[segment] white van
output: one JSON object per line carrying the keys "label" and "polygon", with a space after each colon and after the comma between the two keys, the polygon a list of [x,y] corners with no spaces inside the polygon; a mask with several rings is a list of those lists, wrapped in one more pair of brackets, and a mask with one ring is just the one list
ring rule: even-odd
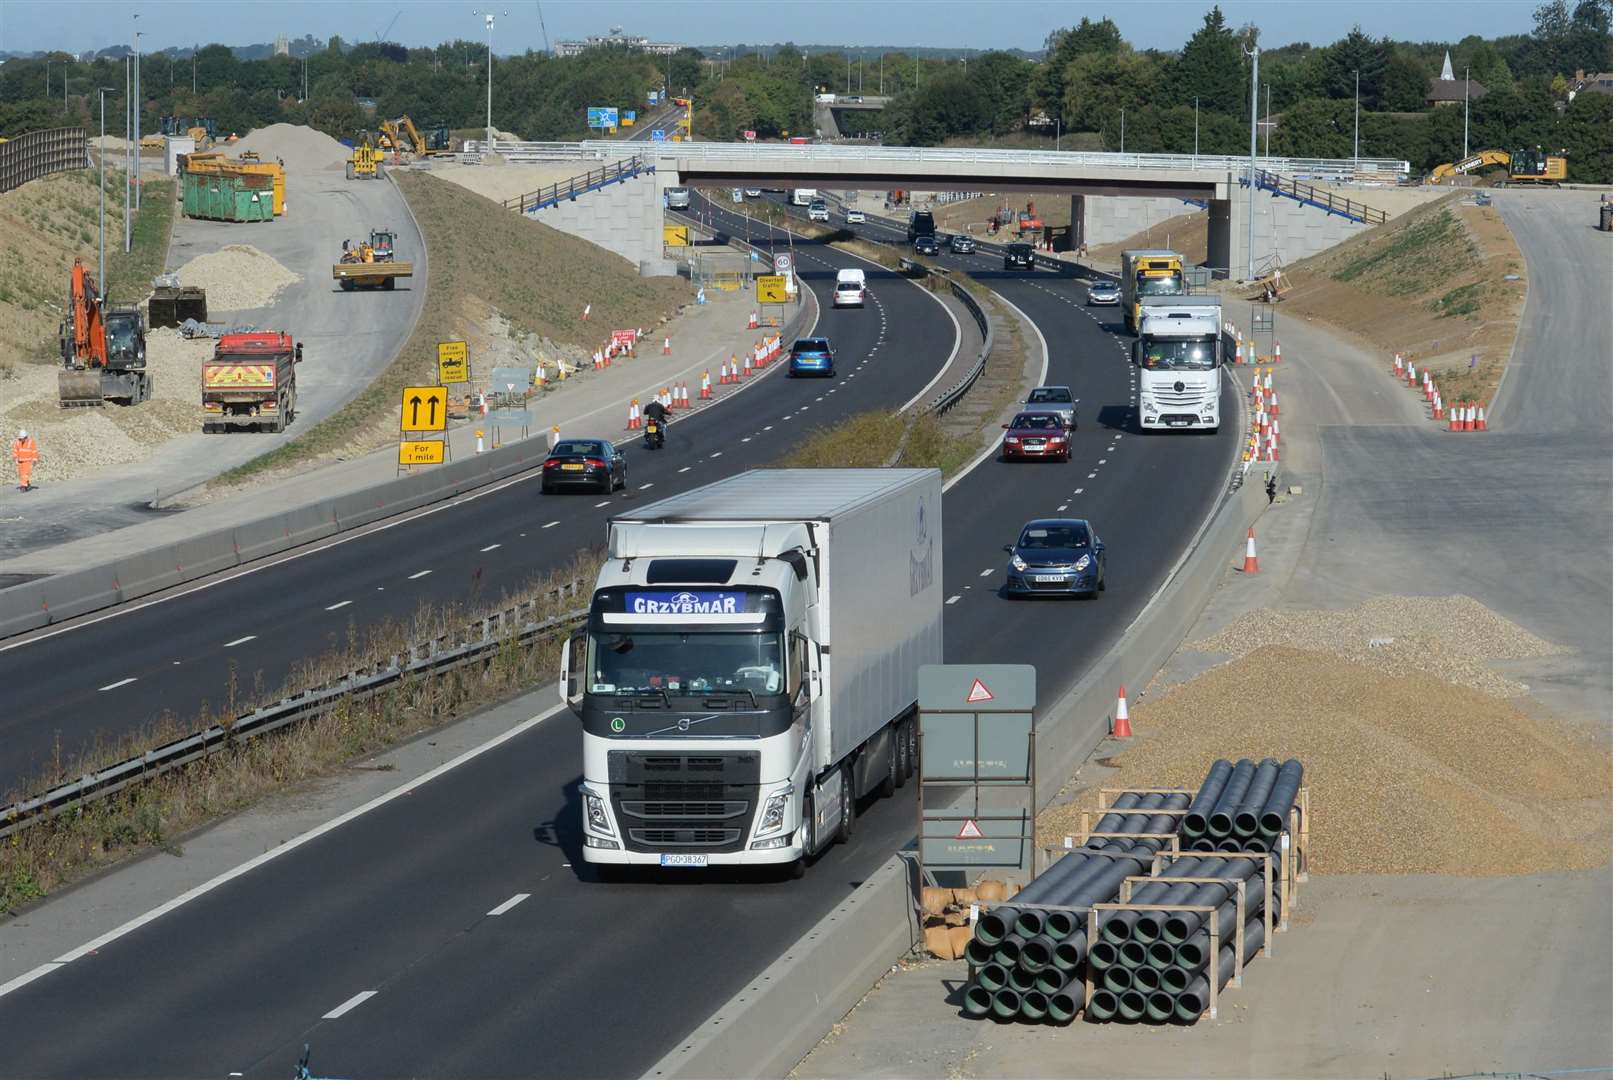
{"label": "white van", "polygon": [[838,272],[836,281],[833,304],[834,307],[852,306],[864,307],[866,292],[866,273],[860,269],[843,269]]}
{"label": "white van", "polygon": [[689,187],[667,187],[665,191],[667,208],[673,210],[689,210],[691,198]]}

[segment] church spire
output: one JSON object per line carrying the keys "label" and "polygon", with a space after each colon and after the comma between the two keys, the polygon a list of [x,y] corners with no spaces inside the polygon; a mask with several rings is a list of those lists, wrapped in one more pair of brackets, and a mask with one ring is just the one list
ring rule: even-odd
{"label": "church spire", "polygon": [[1443,67],[1440,78],[1444,81],[1454,81],[1454,76],[1451,58],[1448,49],[1445,54]]}

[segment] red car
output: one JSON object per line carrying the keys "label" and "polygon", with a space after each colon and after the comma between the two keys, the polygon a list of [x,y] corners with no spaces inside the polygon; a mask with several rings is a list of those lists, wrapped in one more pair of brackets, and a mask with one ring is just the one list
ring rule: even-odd
{"label": "red car", "polygon": [[1002,445],[1002,461],[1042,459],[1070,461],[1070,438],[1062,417],[1055,412],[1024,412],[1016,415],[1011,423],[1003,425],[1006,430]]}

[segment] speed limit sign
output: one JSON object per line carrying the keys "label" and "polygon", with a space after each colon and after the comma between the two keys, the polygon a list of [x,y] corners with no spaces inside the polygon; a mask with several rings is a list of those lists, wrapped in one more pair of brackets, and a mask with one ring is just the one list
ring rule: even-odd
{"label": "speed limit sign", "polygon": [[792,256],[789,252],[774,253],[773,260],[774,273],[786,275],[790,273],[793,262]]}

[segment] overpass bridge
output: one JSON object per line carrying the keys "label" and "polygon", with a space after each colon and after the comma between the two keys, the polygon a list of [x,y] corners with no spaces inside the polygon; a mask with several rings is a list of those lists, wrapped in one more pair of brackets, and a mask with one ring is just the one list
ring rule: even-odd
{"label": "overpass bridge", "polygon": [[814,98],[813,107],[813,124],[822,138],[835,139],[842,136],[836,114],[849,111],[882,111],[892,99],[888,96],[868,95],[821,95]]}
{"label": "overpass bridge", "polygon": [[[654,167],[656,197],[666,186],[685,185],[713,188],[767,187],[863,190],[1024,191],[1070,196],[1074,200],[1110,197],[1161,197],[1203,202],[1210,210],[1209,265],[1239,276],[1248,263],[1248,158],[1210,155],[1133,154],[968,148],[876,147],[828,144],[714,143],[625,143],[597,140],[572,143],[495,143],[496,152],[509,162],[566,160],[594,162],[644,155]],[[1389,159],[1312,159],[1259,157],[1258,170],[1300,181],[1340,182],[1370,179],[1396,184],[1410,175],[1409,161]],[[1301,208],[1319,223],[1328,220],[1327,210]],[[1275,237],[1266,249],[1256,235],[1256,258],[1276,249]],[[1072,221],[1082,221],[1080,202],[1072,203]],[[482,144],[467,142],[467,152],[476,152]]]}

